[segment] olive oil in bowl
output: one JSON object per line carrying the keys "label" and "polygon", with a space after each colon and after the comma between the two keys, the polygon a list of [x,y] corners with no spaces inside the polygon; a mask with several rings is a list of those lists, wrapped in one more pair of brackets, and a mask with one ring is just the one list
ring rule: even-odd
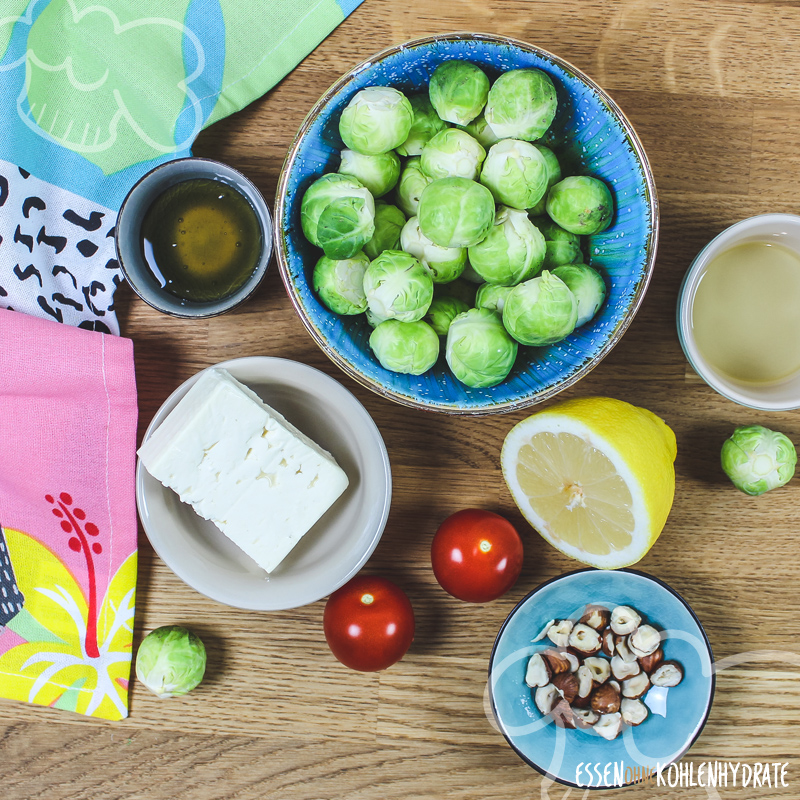
{"label": "olive oil in bowl", "polygon": [[691,324],[697,349],[709,365],[736,381],[749,384],[768,384],[782,381],[800,371],[800,256],[794,251],[780,244],[762,241],[750,241],[736,245],[714,257],[703,272],[696,290],[691,311]]}
{"label": "olive oil in bowl", "polygon": [[142,253],[150,271],[163,289],[183,301],[198,303],[218,301],[235,293],[247,282],[259,263],[263,244],[260,225],[255,211],[247,198],[227,183],[210,178],[192,178],[172,185],[157,197],[144,216],[141,228]]}

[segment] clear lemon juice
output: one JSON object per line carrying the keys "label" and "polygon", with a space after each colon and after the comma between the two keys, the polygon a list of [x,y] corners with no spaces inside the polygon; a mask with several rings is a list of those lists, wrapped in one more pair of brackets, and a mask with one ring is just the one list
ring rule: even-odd
{"label": "clear lemon juice", "polygon": [[755,241],[737,245],[715,257],[709,264],[699,282],[692,308],[692,325],[696,344],[701,355],[711,366],[737,381],[760,384],[777,382],[800,370],[800,255],[779,244]]}

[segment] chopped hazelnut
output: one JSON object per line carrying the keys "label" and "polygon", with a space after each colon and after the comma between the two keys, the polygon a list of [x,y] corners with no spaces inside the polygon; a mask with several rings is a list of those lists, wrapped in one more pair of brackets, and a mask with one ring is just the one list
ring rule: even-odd
{"label": "chopped hazelnut", "polygon": [[637,726],[643,722],[649,714],[648,709],[643,702],[639,699],[624,698],[621,703],[621,713],[623,721],[630,726]]}
{"label": "chopped hazelnut", "polygon": [[666,687],[672,687],[678,685],[681,681],[683,677],[683,669],[680,664],[674,661],[664,661],[661,665],[657,667],[651,676],[652,685]]}
{"label": "chopped hazelnut", "polygon": [[620,691],[609,683],[605,683],[598,687],[592,692],[590,704],[592,709],[600,714],[607,714],[619,711],[621,699]]}
{"label": "chopped hazelnut", "polygon": [[541,653],[534,653],[529,660],[526,672],[525,681],[528,686],[533,688],[546,686],[550,681],[552,671],[547,662]]}
{"label": "chopped hazelnut", "polygon": [[638,627],[641,622],[641,617],[636,610],[628,606],[618,606],[612,610],[610,625],[612,630],[616,633],[622,635],[626,635],[631,633]]}

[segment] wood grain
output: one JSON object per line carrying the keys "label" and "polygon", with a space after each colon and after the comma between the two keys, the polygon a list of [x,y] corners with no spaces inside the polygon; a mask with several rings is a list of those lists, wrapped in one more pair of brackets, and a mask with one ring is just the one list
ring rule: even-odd
{"label": "wood grain", "polygon": [[[189,589],[158,559],[142,533],[135,639],[166,622],[190,625],[207,641],[210,657],[208,678],[199,690],[182,700],[160,701],[134,683],[129,719],[114,725],[55,711],[0,701],[0,771],[7,800],[275,799],[286,800],[420,798],[497,800],[568,796],[522,763],[495,729],[485,709],[486,667],[494,637],[513,604],[538,583],[577,566],[545,544],[521,518],[502,481],[498,454],[504,435],[525,413],[475,419],[420,413],[391,404],[346,378],[319,350],[292,311],[274,264],[256,296],[238,311],[210,321],[190,322],[161,317],[122,289],[118,300],[123,333],[135,340],[141,433],[173,388],[204,366],[243,355],[274,355],[299,360],[326,371],[353,391],[375,418],[391,455],[395,491],[389,523],[367,570],[392,577],[407,589],[417,616],[416,640],[405,660],[382,674],[355,674],[333,660],[322,637],[322,602],[288,612],[253,613],[220,606]],[[661,206],[661,237],[654,278],[635,321],[613,352],[565,396],[611,395],[651,409],[666,419],[678,436],[677,488],[674,506],[662,536],[639,566],[668,582],[688,600],[705,626],[717,658],[724,660],[711,718],[686,759],[788,763],[789,788],[641,788],[606,793],[606,798],[800,798],[798,546],[800,481],[757,499],[733,491],[718,464],[719,446],[736,424],[764,423],[800,442],[799,414],[753,412],[717,397],[687,366],[675,333],[674,314],[681,278],[697,251],[724,227],[750,214],[796,210],[800,204],[800,2],[772,0],[437,0],[368,0],[267,96],[201,134],[194,152],[227,162],[251,176],[271,204],[284,155],[304,116],[322,92],[351,66],[385,46],[438,31],[473,30],[505,34],[554,51],[594,77],[624,109],[641,137],[654,169]],[[522,577],[507,597],[482,607],[459,603],[439,589],[429,567],[430,539],[442,518],[469,505],[506,514],[523,531],[527,557]]]}

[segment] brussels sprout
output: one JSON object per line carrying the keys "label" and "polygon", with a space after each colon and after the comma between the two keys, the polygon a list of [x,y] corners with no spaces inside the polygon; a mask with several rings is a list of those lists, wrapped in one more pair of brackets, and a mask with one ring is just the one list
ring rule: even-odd
{"label": "brussels sprout", "polygon": [[583,258],[578,235],[568,232],[547,217],[536,217],[531,220],[545,238],[546,250],[545,258],[542,267],[550,270],[558,266],[580,262]]}
{"label": "brussels sprout", "polygon": [[370,192],[357,180],[349,176],[332,173],[323,176],[311,185],[306,192],[301,203],[301,225],[306,238],[314,245],[322,248],[326,256],[333,259],[352,258],[374,235],[374,201]]}
{"label": "brussels sprout", "polygon": [[[547,165],[548,173],[548,180],[547,187],[548,189],[562,179],[562,173],[560,164],[556,155],[551,149],[535,141],[533,145],[543,156]],[[532,207],[528,209],[530,216],[540,216],[546,214],[546,191],[541,199]]]}
{"label": "brussels sprout", "polygon": [[464,131],[457,128],[447,128],[431,138],[422,151],[420,164],[423,172],[434,180],[449,177],[460,177],[476,180],[487,153],[477,140]]}
{"label": "brussels sprout", "polygon": [[537,69],[519,69],[505,72],[498,78],[490,89],[484,115],[488,123],[500,139],[511,138],[532,141],[542,137],[554,119],[557,103],[555,87],[547,74]]}
{"label": "brussels sprout", "polygon": [[546,194],[548,187],[548,166],[545,158],[536,147],[528,142],[512,139],[504,139],[491,147],[484,163],[480,177],[480,182],[489,188],[495,200],[508,206],[524,210],[532,207]]}
{"label": "brussels sprout", "polygon": [[418,260],[411,255],[398,250],[386,250],[368,265],[364,278],[364,288],[367,299],[368,308],[377,318],[396,319],[402,322],[411,322],[421,320],[427,311],[433,296],[433,282],[430,273]]}
{"label": "brussels sprout", "polygon": [[552,270],[552,274],[561,279],[575,296],[578,306],[578,314],[575,327],[580,327],[593,318],[601,306],[606,296],[606,287],[602,277],[597,271],[582,263],[576,263],[568,265],[559,266]]}
{"label": "brussels sprout", "polygon": [[474,270],[488,283],[512,286],[535,276],[540,270],[545,254],[545,241],[543,236],[531,222],[526,212],[498,205],[497,213],[493,227],[482,241],[468,248],[469,261]]}
{"label": "brussels sprout", "polygon": [[415,95],[408,98],[414,115],[409,134],[405,142],[396,148],[398,153],[403,156],[416,156],[420,155],[424,146],[434,135],[447,128],[447,123],[438,116],[427,95]]}
{"label": "brussels sprout", "polygon": [[434,298],[424,319],[433,329],[440,336],[446,335],[453,319],[460,314],[469,310],[470,306],[465,302],[455,297],[451,297],[444,296]]}
{"label": "brussels sprout", "polygon": [[449,248],[436,245],[421,232],[417,217],[411,217],[405,224],[400,235],[400,245],[401,249],[417,258],[431,273],[434,283],[448,283],[459,277],[464,270],[467,260],[467,252],[465,248]]}
{"label": "brussels sprout", "polygon": [[366,319],[370,327],[375,328],[383,322],[387,321],[387,318],[375,314],[368,306],[365,312]]}
{"label": "brussels sprout", "polygon": [[143,639],[137,653],[135,670],[137,678],[150,690],[160,697],[172,697],[184,695],[196,687],[203,679],[206,666],[206,651],[202,641],[193,633],[181,626],[164,626],[154,630]]}
{"label": "brussels sprout", "polygon": [[[476,283],[465,280],[462,272],[462,276],[454,281],[446,284],[435,284],[434,289],[434,297],[453,297],[465,303],[468,308],[474,307],[475,302],[477,287]],[[465,271],[469,267],[468,262]]]}
{"label": "brussels sprout", "polygon": [[485,120],[485,116],[481,114],[471,122],[464,126],[459,126],[479,142],[485,148],[489,148],[500,140],[500,139]]}
{"label": "brussels sprout", "polygon": [[488,77],[480,68],[468,62],[456,60],[445,62],[437,67],[430,79],[429,88],[430,101],[441,119],[459,125],[466,125],[478,116],[486,104],[490,86]]}
{"label": "brussels sprout", "polygon": [[577,300],[563,281],[545,270],[541,275],[514,287],[506,299],[503,311],[503,323],[510,334],[520,343],[535,346],[543,346],[555,343],[566,337],[574,330],[577,319]]}
{"label": "brussels sprout", "polygon": [[403,144],[409,135],[414,116],[410,102],[402,93],[392,87],[367,87],[356,94],[341,114],[339,125],[339,132],[346,147],[363,154],[372,155],[384,153]]}
{"label": "brussels sprout", "polygon": [[324,256],[320,258],[314,268],[312,279],[313,288],[327,308],[336,314],[347,315],[354,315],[365,311],[367,306],[366,297],[363,286],[363,278],[370,261],[363,251],[348,259],[334,260]]}
{"label": "brussels sprout", "polygon": [[374,259],[385,250],[399,250],[400,233],[406,221],[405,216],[398,207],[387,203],[380,202],[375,205],[375,232],[371,240],[365,244],[363,250],[370,260]]}
{"label": "brussels sprout", "polygon": [[547,193],[546,208],[548,215],[562,228],[578,235],[591,235],[605,230],[610,224],[614,207],[612,195],[604,182],[589,176],[569,176],[551,187]]}
{"label": "brussels sprout", "polygon": [[477,287],[485,282],[484,278],[475,271],[468,259],[464,270],[461,276],[464,282],[474,285],[474,291],[477,292]]}
{"label": "brussels sprout", "polygon": [[345,148],[341,153],[341,162],[338,172],[355,177],[366,187],[375,198],[380,197],[392,189],[396,185],[400,175],[401,166],[399,157],[392,151],[375,155],[366,155]]}
{"label": "brussels sprout", "polygon": [[419,157],[415,157],[408,160],[401,174],[396,190],[397,204],[409,218],[418,214],[420,196],[423,191],[432,181],[422,170]]}
{"label": "brussels sprout", "polygon": [[731,437],[724,442],[721,451],[721,463],[723,470],[737,488],[746,494],[757,496],[788,483],[793,477],[797,461],[797,452],[791,441],[783,434],[758,425],[737,427]]}
{"label": "brussels sprout", "polygon": [[513,288],[512,286],[505,286],[487,283],[483,283],[479,288],[475,300],[475,307],[488,309],[501,315],[504,307],[506,298]]}
{"label": "brussels sprout", "polygon": [[485,186],[465,178],[451,177],[433,181],[424,189],[420,198],[418,215],[420,227],[424,235],[435,243],[445,247],[468,247],[481,241],[486,235],[494,222],[495,206],[491,193]]}
{"label": "brussels sprout", "polygon": [[376,326],[370,336],[369,344],[384,369],[396,372],[417,375],[424,373],[434,365],[438,357],[440,344],[437,334],[430,325],[423,321],[402,322],[392,318]]}
{"label": "brussels sprout", "polygon": [[518,350],[517,344],[509,335],[497,314],[487,309],[470,309],[452,320],[447,334],[446,347],[446,360],[456,378],[464,384],[473,388],[493,387],[505,379],[513,366]]}

